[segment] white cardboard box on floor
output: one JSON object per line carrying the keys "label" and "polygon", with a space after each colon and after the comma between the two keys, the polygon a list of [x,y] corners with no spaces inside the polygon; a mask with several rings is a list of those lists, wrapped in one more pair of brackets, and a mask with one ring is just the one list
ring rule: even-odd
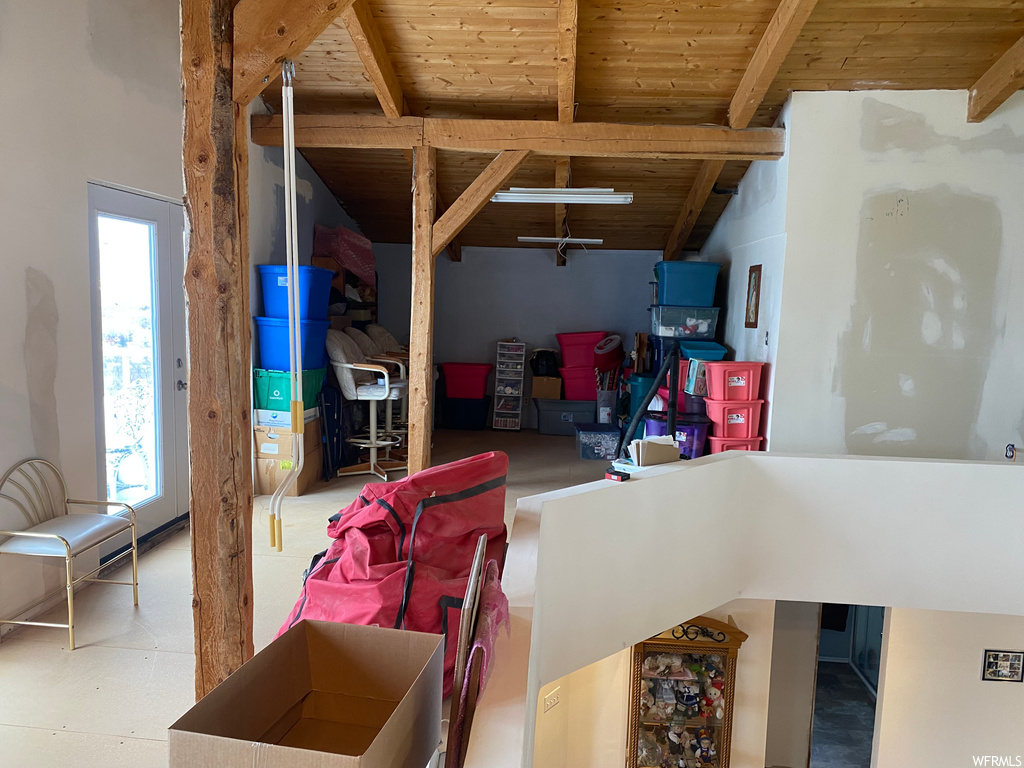
{"label": "white cardboard box on floor", "polygon": [[314,621],[301,621],[243,665],[169,728],[170,768],[366,768],[424,768],[439,744],[442,691],[443,648],[441,635]]}

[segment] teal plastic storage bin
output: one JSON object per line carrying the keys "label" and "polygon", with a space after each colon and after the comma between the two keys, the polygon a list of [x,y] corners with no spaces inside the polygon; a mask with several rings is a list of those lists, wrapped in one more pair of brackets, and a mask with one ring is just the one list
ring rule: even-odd
{"label": "teal plastic storage bin", "polygon": [[682,356],[688,359],[695,359],[709,361],[719,361],[723,359],[728,352],[727,348],[714,342],[704,341],[679,340],[679,345]]}
{"label": "teal plastic storage bin", "polygon": [[655,263],[655,272],[658,280],[657,293],[659,305],[670,305],[684,307],[712,307],[720,264],[708,262],[663,261]]}
{"label": "teal plastic storage bin", "polygon": [[[255,408],[260,409],[280,411],[291,411],[291,385],[289,372],[263,369],[254,369],[254,398]],[[303,408],[308,409],[317,407],[317,400],[326,375],[326,368],[303,370]]]}

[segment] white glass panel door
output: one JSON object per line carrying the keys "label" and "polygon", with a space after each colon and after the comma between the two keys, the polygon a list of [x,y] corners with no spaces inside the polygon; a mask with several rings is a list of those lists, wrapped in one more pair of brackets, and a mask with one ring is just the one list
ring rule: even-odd
{"label": "white glass panel door", "polygon": [[176,295],[182,292],[183,247],[182,242],[183,215],[181,206],[132,193],[89,184],[96,405],[97,413],[99,494],[104,498],[127,503],[135,507],[141,536],[187,512],[187,461],[184,434],[184,301]]}

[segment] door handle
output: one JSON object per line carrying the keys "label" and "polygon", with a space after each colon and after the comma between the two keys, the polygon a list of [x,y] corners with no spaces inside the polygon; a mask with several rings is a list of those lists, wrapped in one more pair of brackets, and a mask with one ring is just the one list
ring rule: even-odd
{"label": "door handle", "polygon": [[185,381],[177,380],[176,387],[179,391],[183,390],[187,390],[188,385]]}

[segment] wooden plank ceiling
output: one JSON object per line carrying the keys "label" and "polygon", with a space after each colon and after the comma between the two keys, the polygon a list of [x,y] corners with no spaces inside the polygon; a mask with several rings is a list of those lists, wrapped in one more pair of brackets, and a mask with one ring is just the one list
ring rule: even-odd
{"label": "wooden plank ceiling", "polygon": [[[728,107],[745,70],[778,5],[776,0],[578,0],[576,122],[728,124]],[[558,0],[369,0],[368,5],[405,99],[406,114],[436,117],[557,120]],[[819,0],[749,125],[771,126],[791,90],[923,89],[969,89],[1024,33],[1024,0]],[[605,238],[605,248],[663,249],[702,161],[650,159],[572,158],[570,186],[604,186],[635,193],[632,206],[569,206],[569,229],[573,236]],[[379,242],[408,242],[411,230],[410,167],[401,150],[306,149],[303,153],[369,238]],[[382,114],[378,98],[341,17],[296,58],[295,103],[299,113]],[[515,246],[517,235],[554,236],[554,213],[550,205],[488,203],[460,235],[462,245]],[[453,201],[493,159],[486,155],[438,152],[438,190],[443,200]],[[555,186],[555,166],[551,158],[529,157],[508,186]],[[700,247],[728,201],[728,194],[711,194],[685,244],[689,249]],[[717,187],[734,188],[749,163],[726,162]],[[267,103],[279,110],[280,81],[263,92]]]}

